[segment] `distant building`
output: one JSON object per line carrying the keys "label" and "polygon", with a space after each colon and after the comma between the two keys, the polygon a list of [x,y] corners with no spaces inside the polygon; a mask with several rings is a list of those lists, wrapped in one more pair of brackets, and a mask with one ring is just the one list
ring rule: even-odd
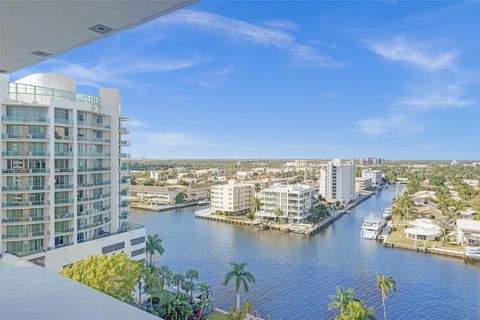
{"label": "distant building", "polygon": [[223,170],[216,168],[209,168],[211,169],[207,169],[197,170],[195,172],[195,176],[198,178],[208,178],[223,174]]}
{"label": "distant building", "polygon": [[178,194],[184,190],[184,187],[178,187],[170,186],[166,187],[160,186],[129,185],[128,188],[130,192],[132,200],[137,201],[144,201],[149,202],[160,205],[170,205],[175,204],[175,200]]}
{"label": "distant building", "polygon": [[380,185],[382,181],[382,171],[380,170],[362,170],[362,178],[367,178],[371,179],[372,185],[375,186]]}
{"label": "distant building", "polygon": [[286,162],[285,166],[288,167],[294,167],[298,169],[299,168],[303,168],[307,167],[307,161],[303,160],[294,160],[296,161]]}
{"label": "distant building", "polygon": [[237,183],[231,182],[224,185],[211,186],[211,211],[214,212],[218,211],[227,212],[236,215],[246,213],[252,210],[254,194],[254,189],[252,184]]}
{"label": "distant building", "polygon": [[159,180],[161,179],[161,173],[160,173],[156,171],[150,171],[149,174],[150,179]]}
{"label": "distant building", "polygon": [[353,161],[349,161],[343,162],[339,159],[335,159],[327,164],[326,168],[322,169],[320,173],[320,195],[329,201],[332,202],[338,201],[347,203],[351,201],[355,198],[355,166]]}
{"label": "distant building", "polygon": [[[304,221],[310,214],[310,209],[316,205],[318,200],[317,194],[317,190],[307,185],[298,184],[294,185],[276,185],[261,191],[262,206],[262,210],[256,213],[256,218],[262,218],[272,220],[282,220],[289,223],[299,223]],[[281,215],[276,214],[281,210]]]}
{"label": "distant building", "polygon": [[382,158],[372,157],[371,157],[364,159],[360,159],[357,161],[355,162],[358,163],[360,165],[383,165],[385,162],[386,161]]}
{"label": "distant building", "polygon": [[464,183],[470,185],[468,186],[477,187],[479,186],[479,180],[475,179],[463,179],[463,181]]}
{"label": "distant building", "polygon": [[418,240],[427,241],[435,240],[435,238],[441,234],[441,228],[437,225],[430,219],[415,219],[417,220],[407,222],[407,227],[404,231],[405,235],[409,238],[414,240]]}
{"label": "distant building", "polygon": [[361,192],[366,190],[372,186],[372,182],[371,178],[358,177],[356,178],[355,179],[355,191],[357,192]]}
{"label": "distant building", "polygon": [[450,164],[453,166],[455,166],[459,164],[457,160],[453,160],[453,162],[452,160]]}

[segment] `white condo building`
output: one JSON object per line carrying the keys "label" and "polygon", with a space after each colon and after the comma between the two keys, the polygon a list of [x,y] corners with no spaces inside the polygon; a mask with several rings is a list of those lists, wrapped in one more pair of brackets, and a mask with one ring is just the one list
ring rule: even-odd
{"label": "white condo building", "polygon": [[[261,193],[262,207],[261,211],[257,212],[255,215],[256,218],[274,220],[282,220],[289,223],[299,223],[304,221],[310,214],[310,209],[316,205],[318,200],[317,194],[317,190],[307,185],[298,184],[294,185],[275,185],[269,188],[264,189]],[[281,215],[277,215],[279,214],[281,209]]]}
{"label": "white condo building", "polygon": [[347,161],[343,162],[339,159],[335,159],[332,161],[328,162],[326,168],[322,169],[320,173],[320,187],[319,191],[320,195],[328,201],[333,202],[338,201],[346,203],[352,201],[355,197],[355,168],[354,161]]}
{"label": "white condo building", "polygon": [[372,185],[376,186],[381,184],[382,180],[382,171],[380,170],[362,170],[362,178],[369,179],[371,179]]}
{"label": "white condo building", "polygon": [[227,212],[236,215],[246,213],[252,210],[254,195],[254,189],[252,184],[239,183],[229,182],[228,184],[212,186],[211,189],[211,212],[213,213],[218,211]]}
{"label": "white condo building", "polygon": [[45,267],[56,270],[91,255],[124,251],[134,259],[141,260],[145,258],[145,227],[126,222],[129,215],[129,202],[122,197],[128,195],[128,170],[122,166],[121,159],[129,156],[121,148],[130,144],[122,137],[129,132],[122,124],[127,119],[121,115],[121,96],[117,89],[99,89],[99,96],[77,93],[75,79],[59,74],[34,74],[10,84],[8,75],[0,75],[1,136],[0,141],[1,152],[0,159],[2,169],[0,177],[1,191],[0,228],[1,232],[0,251],[20,256]]}

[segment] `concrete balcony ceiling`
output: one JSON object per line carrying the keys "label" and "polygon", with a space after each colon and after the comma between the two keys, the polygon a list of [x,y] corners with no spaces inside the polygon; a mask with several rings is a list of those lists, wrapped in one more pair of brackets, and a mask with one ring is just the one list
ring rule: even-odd
{"label": "concrete balcony ceiling", "polygon": [[82,1],[76,0],[54,1],[0,1],[0,73],[10,73],[42,61],[69,50],[95,41],[124,30],[146,22],[196,2],[198,0],[164,0]]}

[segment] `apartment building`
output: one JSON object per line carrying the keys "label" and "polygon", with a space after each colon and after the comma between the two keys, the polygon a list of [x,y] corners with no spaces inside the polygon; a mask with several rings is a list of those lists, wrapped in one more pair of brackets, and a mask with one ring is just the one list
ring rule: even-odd
{"label": "apartment building", "polygon": [[76,80],[60,74],[34,74],[10,84],[8,75],[0,75],[1,136],[0,140],[2,173],[0,177],[1,192],[0,252],[6,252],[20,256],[45,267],[57,270],[89,255],[125,251],[139,261],[145,258],[145,227],[128,223],[129,211],[129,202],[123,197],[128,196],[129,171],[121,162],[129,155],[121,150],[130,144],[123,136],[129,132],[122,123],[128,119],[121,115],[121,96],[117,89],[99,89],[99,97],[76,92]]}
{"label": "apartment building", "polygon": [[351,201],[355,198],[355,168],[354,161],[342,161],[339,159],[335,159],[329,162],[328,162],[325,168],[321,169],[320,174],[320,195],[328,201],[333,202],[339,201],[343,203],[347,203]]}
{"label": "apartment building", "polygon": [[376,186],[381,184],[382,180],[382,171],[380,170],[372,170],[366,169],[368,170],[362,170],[362,178],[364,178],[371,179],[372,183],[372,185]]}
{"label": "apartment building", "polygon": [[264,219],[282,221],[290,223],[302,223],[310,214],[310,209],[318,204],[318,190],[307,185],[299,184],[293,185],[276,185],[262,190],[261,195],[262,206],[261,210],[255,214],[255,217],[259,219]]}
{"label": "apartment building", "polygon": [[227,212],[235,215],[247,213],[248,211],[252,211],[254,195],[254,189],[252,184],[229,182],[228,184],[212,186],[211,189],[211,211],[214,212],[218,211]]}
{"label": "apartment building", "polygon": [[371,178],[357,177],[355,179],[355,191],[357,192],[361,192],[366,190],[372,186],[372,182]]}

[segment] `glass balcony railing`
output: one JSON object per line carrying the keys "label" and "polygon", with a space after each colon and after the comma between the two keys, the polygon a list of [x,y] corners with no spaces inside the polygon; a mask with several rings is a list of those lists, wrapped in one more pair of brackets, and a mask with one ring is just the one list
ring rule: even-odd
{"label": "glass balcony railing", "polygon": [[77,120],[77,125],[80,126],[92,127],[99,128],[111,129],[111,125],[109,124],[103,123],[99,123],[95,121],[83,120]]}
{"label": "glass balcony railing", "polygon": [[5,186],[2,186],[2,191],[44,191],[49,190],[49,185],[9,185]]}
{"label": "glass balcony railing", "polygon": [[111,153],[103,152],[82,152],[77,156],[82,157],[110,157],[111,155]]}
{"label": "glass balcony railing", "polygon": [[55,140],[64,141],[73,141],[73,137],[71,136],[67,136],[55,135]]}
{"label": "glass balcony railing", "polygon": [[88,168],[78,168],[78,172],[88,172],[105,171],[110,171],[111,169],[111,167],[92,167]]}
{"label": "glass balcony railing", "polygon": [[72,172],[75,170],[72,168],[55,168],[55,173],[67,173]]}
{"label": "glass balcony railing", "polygon": [[70,242],[56,244],[53,248],[49,248],[49,250],[53,249],[54,247],[55,249],[64,247],[69,246],[74,244],[74,242],[72,241]]}
{"label": "glass balcony railing", "polygon": [[8,201],[2,202],[2,206],[3,208],[16,207],[21,207],[40,206],[45,206],[49,205],[50,202],[47,200],[40,200],[36,201]]}
{"label": "glass balcony railing", "polygon": [[109,193],[105,194],[101,194],[101,195],[90,196],[78,197],[77,200],[79,202],[90,201],[102,199],[110,197],[112,195]]}
{"label": "glass balcony railing", "polygon": [[73,218],[74,216],[74,214],[72,213],[57,213],[59,214],[55,214],[55,219],[64,219]]}
{"label": "glass balcony railing", "polygon": [[18,134],[4,133],[6,134],[2,134],[2,138],[5,139],[12,139],[31,140],[35,139],[38,140],[48,140],[49,138],[50,137],[46,134]]}
{"label": "glass balcony railing", "polygon": [[130,203],[130,201],[126,201],[124,200],[120,202],[119,205],[120,208],[125,208],[129,207]]}
{"label": "glass balcony railing", "polygon": [[49,154],[48,152],[44,151],[2,151],[2,155],[5,156],[48,156]]}
{"label": "glass balcony railing", "polygon": [[97,186],[108,185],[112,182],[109,180],[105,180],[103,181],[96,181],[89,183],[78,183],[77,186],[79,188],[93,187]]}
{"label": "glass balcony railing", "polygon": [[54,119],[55,123],[56,124],[60,124],[73,125],[73,120],[68,119],[64,119],[56,118]]}
{"label": "glass balcony railing", "polygon": [[63,151],[55,151],[55,156],[60,157],[71,157],[73,156],[73,152]]}
{"label": "glass balcony railing", "polygon": [[128,184],[130,183],[130,179],[125,177],[121,177],[119,180],[119,183],[122,184]]}
{"label": "glass balcony railing", "polygon": [[49,173],[49,169],[43,168],[11,168],[7,169],[3,169],[2,172],[4,174],[36,174]]}
{"label": "glass balcony railing", "polygon": [[2,218],[2,222],[4,223],[8,223],[27,222],[36,222],[46,220],[50,219],[49,218],[48,216],[28,216],[24,217],[12,217]]}
{"label": "glass balcony railing", "polygon": [[119,158],[129,158],[132,156],[128,153],[119,153]]}
{"label": "glass balcony railing", "polygon": [[95,227],[106,224],[111,222],[111,220],[112,219],[108,218],[106,219],[92,223],[88,224],[80,225],[77,226],[77,230],[83,230]]}
{"label": "glass balcony railing", "polygon": [[47,123],[49,122],[47,117],[31,117],[25,116],[15,115],[13,116],[2,116],[2,121],[7,122],[19,122],[38,123]]}
{"label": "glass balcony railing", "polygon": [[49,234],[47,233],[49,232],[41,231],[36,231],[32,232],[27,232],[3,233],[2,236],[3,239],[18,239],[22,238],[41,237]]}
{"label": "glass balcony railing", "polygon": [[101,143],[111,143],[111,139],[105,138],[90,137],[78,136],[77,139],[80,142],[84,142]]}
{"label": "glass balcony railing", "polygon": [[119,196],[128,196],[129,194],[129,190],[127,189],[121,189],[119,192]]}
{"label": "glass balcony railing", "polygon": [[11,100],[23,102],[35,102],[39,103],[43,102],[45,103],[49,102],[49,99],[60,99],[86,103],[95,106],[101,106],[101,101],[100,97],[76,92],[57,89],[50,88],[18,83],[9,83],[9,97]]}
{"label": "glass balcony railing", "polygon": [[74,200],[69,198],[64,198],[60,199],[55,199],[55,205],[62,204],[70,204],[74,202]]}
{"label": "glass balcony railing", "polygon": [[92,214],[95,215],[102,214],[110,210],[112,208],[109,206],[104,206],[106,207],[98,208],[86,209],[77,212],[77,216],[83,216]]}
{"label": "glass balcony railing", "polygon": [[129,215],[129,212],[127,211],[121,211],[119,215],[119,219],[123,220],[128,219]]}
{"label": "glass balcony railing", "polygon": [[71,189],[75,186],[72,184],[55,184],[55,188],[56,190],[67,189]]}
{"label": "glass balcony railing", "polygon": [[68,227],[70,228],[56,229],[55,228],[55,232],[56,236],[58,234],[65,233],[69,233],[74,231],[74,228],[72,227]]}

